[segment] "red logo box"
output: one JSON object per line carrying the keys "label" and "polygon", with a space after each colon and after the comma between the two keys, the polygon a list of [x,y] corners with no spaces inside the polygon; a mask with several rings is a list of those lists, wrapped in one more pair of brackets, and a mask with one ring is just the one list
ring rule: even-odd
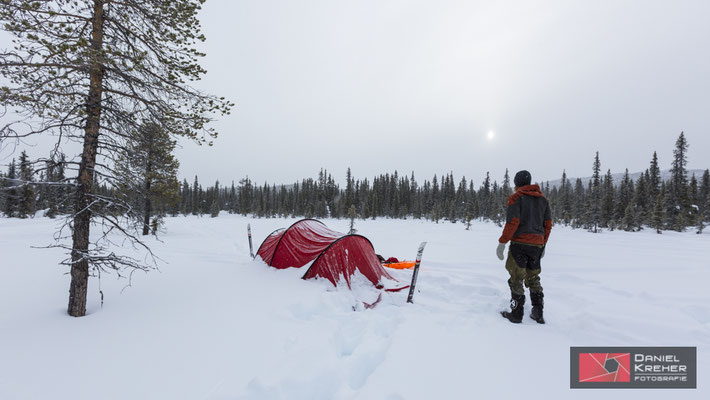
{"label": "red logo box", "polygon": [[630,353],[579,353],[579,382],[630,382]]}

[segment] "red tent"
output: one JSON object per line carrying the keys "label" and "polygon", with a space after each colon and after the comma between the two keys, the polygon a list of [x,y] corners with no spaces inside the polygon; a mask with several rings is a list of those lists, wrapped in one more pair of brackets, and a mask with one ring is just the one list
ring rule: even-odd
{"label": "red tent", "polygon": [[322,222],[312,219],[305,219],[297,222],[286,229],[280,229],[270,234],[264,241],[257,252],[258,256],[270,266],[281,269],[292,267],[299,268],[313,261],[308,271],[304,274],[303,279],[318,277],[326,278],[336,286],[342,275],[350,288],[351,277],[357,270],[378,288],[383,287],[381,278],[393,279],[384,269],[377,258],[372,243],[364,236],[352,234],[348,235],[327,228]]}

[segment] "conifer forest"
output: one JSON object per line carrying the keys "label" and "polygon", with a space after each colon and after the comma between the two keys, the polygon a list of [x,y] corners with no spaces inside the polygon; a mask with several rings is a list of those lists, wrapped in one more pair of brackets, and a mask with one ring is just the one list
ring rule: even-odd
{"label": "conifer forest", "polygon": [[[164,215],[202,215],[217,217],[222,212],[254,216],[259,218],[286,217],[373,219],[380,218],[413,218],[444,222],[463,222],[467,230],[472,220],[488,220],[498,224],[504,223],[506,200],[513,190],[509,171],[505,171],[500,181],[488,173],[483,181],[478,183],[446,173],[421,181],[414,174],[384,173],[371,179],[356,179],[348,168],[343,188],[326,169],[321,169],[316,178],[307,178],[291,184],[259,183],[245,177],[227,184],[201,182],[197,175],[192,182],[177,180],[177,162],[171,154],[175,144],[166,138],[147,146],[145,137],[161,137],[143,133],[133,149],[132,160],[119,160],[123,174],[120,186],[98,185],[97,192],[107,198],[121,198],[133,206],[128,209],[136,213],[136,223],[142,224],[145,233],[156,232]],[[569,178],[563,170],[560,180],[538,182],[551,205],[554,222],[594,232],[618,229],[633,231],[645,229],[682,231],[691,227],[701,232],[710,220],[710,170],[690,174],[687,168],[687,140],[682,132],[675,143],[670,169],[662,173],[662,166],[654,152],[646,169],[634,177],[626,169],[620,179],[615,179],[610,170],[603,171],[601,157],[598,151],[590,160],[591,178]],[[3,175],[0,203],[6,217],[27,218],[42,209],[49,218],[72,211],[71,180],[66,177],[67,162],[63,158],[47,161],[36,171],[23,152],[17,161],[13,160]]]}

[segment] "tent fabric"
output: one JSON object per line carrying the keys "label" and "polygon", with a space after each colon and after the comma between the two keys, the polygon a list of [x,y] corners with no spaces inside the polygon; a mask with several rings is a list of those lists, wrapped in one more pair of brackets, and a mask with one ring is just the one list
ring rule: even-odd
{"label": "tent fabric", "polygon": [[345,234],[328,229],[322,222],[311,219],[305,219],[297,222],[286,229],[276,231],[269,235],[256,253],[269,265],[279,269],[293,267],[301,267],[313,260],[334,241]]}
{"label": "tent fabric", "polygon": [[257,256],[261,257],[266,262],[270,261],[274,253],[276,247],[285,230],[284,228],[280,228],[273,232],[266,238],[257,251]]}
{"label": "tent fabric", "polygon": [[351,277],[358,269],[374,286],[381,286],[381,277],[392,279],[379,262],[371,242],[366,238],[360,235],[347,235],[333,242],[313,263],[303,278],[308,279],[316,277],[326,278],[336,286],[341,274],[350,288]]}
{"label": "tent fabric", "polygon": [[281,269],[292,267],[300,268],[314,261],[302,278],[307,279],[319,277],[327,279],[336,286],[342,277],[350,288],[352,276],[357,270],[374,285],[379,288],[383,287],[382,278],[393,279],[384,269],[377,258],[372,243],[362,235],[348,235],[329,229],[322,222],[311,219],[304,219],[295,223],[288,228],[275,231],[266,238],[257,252],[258,256],[270,266]]}

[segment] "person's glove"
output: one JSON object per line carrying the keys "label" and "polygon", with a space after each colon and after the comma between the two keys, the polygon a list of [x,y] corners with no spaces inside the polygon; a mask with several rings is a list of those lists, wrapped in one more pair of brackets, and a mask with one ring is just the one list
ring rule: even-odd
{"label": "person's glove", "polygon": [[544,256],[545,254],[545,247],[547,246],[543,245],[542,247],[542,251],[540,256],[541,260]]}
{"label": "person's glove", "polygon": [[506,245],[503,243],[499,243],[496,252],[497,256],[499,259],[500,260],[504,260],[504,253]]}

